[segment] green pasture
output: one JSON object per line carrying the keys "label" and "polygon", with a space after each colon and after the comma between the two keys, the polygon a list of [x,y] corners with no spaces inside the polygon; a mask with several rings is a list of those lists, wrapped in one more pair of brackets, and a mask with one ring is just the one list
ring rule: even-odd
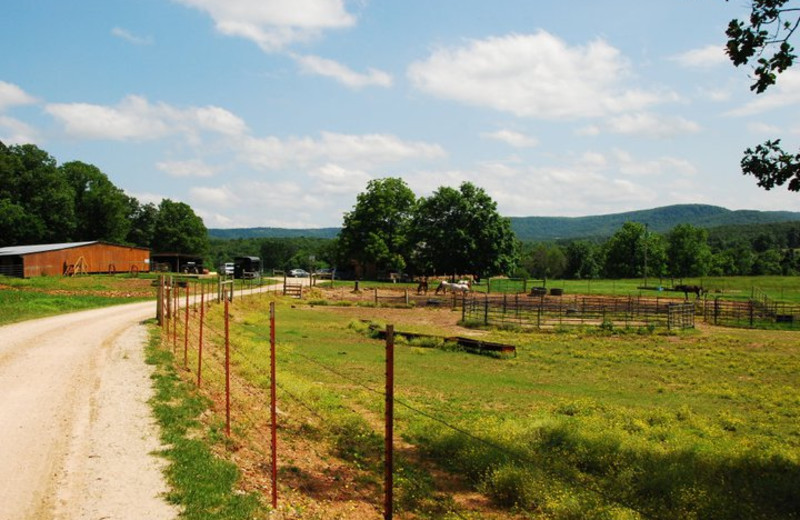
{"label": "green pasture", "polygon": [[[800,302],[800,277],[784,276],[739,276],[737,277],[712,277],[673,279],[669,278],[623,279],[616,280],[608,279],[569,280],[550,279],[546,280],[494,278],[473,285],[474,292],[509,293],[530,292],[533,287],[540,287],[544,284],[546,288],[562,288],[565,294],[632,296],[638,295],[674,297],[683,296],[683,293],[667,291],[677,284],[698,285],[709,291],[708,297],[718,297],[726,299],[749,299],[752,295],[755,287],[774,300],[788,303]],[[417,283],[402,283],[359,281],[359,289],[364,290],[377,288],[384,289],[388,288],[417,290]],[[338,281],[318,281],[319,287],[354,287],[355,281]],[[435,290],[439,282],[431,281],[429,291]],[[640,289],[646,286],[650,289]]]}
{"label": "green pasture", "polygon": [[[63,313],[145,300],[156,295],[149,288],[150,280],[133,278],[128,275],[89,275],[68,278],[60,277],[38,277],[26,279],[0,276],[0,325],[24,320],[49,316]],[[151,291],[152,296],[144,295]]]}
{"label": "green pasture", "polygon": [[[602,331],[521,334],[494,330],[485,339],[517,345],[517,358],[497,359],[458,351],[399,342],[396,351],[396,426],[402,438],[416,446],[423,458],[463,476],[500,506],[538,518],[798,518],[800,507],[800,349],[797,333],[721,329],[672,335],[610,334]],[[380,422],[383,406],[384,344],[365,333],[366,324],[326,307],[306,307],[293,302],[277,306],[278,380],[281,387],[326,419],[330,438],[343,457],[380,474]],[[238,302],[235,332],[247,358],[267,365],[265,300],[247,299]],[[423,490],[407,479],[398,486],[399,506],[433,517],[444,517],[446,500],[429,478]],[[397,329],[437,333],[414,317],[427,310],[409,310],[408,321]],[[282,407],[298,406],[279,391]],[[410,463],[404,472],[424,471]]]}

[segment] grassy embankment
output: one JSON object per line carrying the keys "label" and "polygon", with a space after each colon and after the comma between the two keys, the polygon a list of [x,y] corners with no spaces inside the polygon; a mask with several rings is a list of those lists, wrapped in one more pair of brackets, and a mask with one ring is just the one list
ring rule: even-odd
{"label": "grassy embankment", "polygon": [[[399,474],[397,508],[442,518],[453,508],[469,515],[469,507],[446,497],[429,462],[464,476],[499,506],[539,518],[797,518],[800,502],[800,359],[796,333],[721,329],[675,335],[643,335],[600,332],[518,334],[493,330],[485,338],[517,345],[518,357],[500,360],[444,349],[398,346],[396,372],[397,398],[414,409],[397,405],[397,428],[410,447]],[[304,426],[286,427],[285,436],[311,431],[327,440],[336,456],[376,476],[365,479],[365,488],[379,487],[381,397],[365,388],[381,390],[383,382],[383,344],[353,330],[364,328],[357,318],[383,313],[382,309],[306,307],[290,302],[278,305],[278,378],[282,389],[301,399],[312,415],[278,392],[288,416],[308,418]],[[264,338],[268,337],[263,299],[240,300],[235,311],[234,341],[241,346],[233,358],[251,367],[242,373],[254,387],[263,387],[267,361]],[[408,310],[393,314],[398,329],[437,333],[437,327],[422,324],[429,310]]]}
{"label": "grassy embankment", "polygon": [[81,310],[146,300],[155,297],[155,289],[150,285],[151,280],[145,277],[132,277],[128,275],[91,275],[66,278],[62,277],[40,277],[24,279],[0,276],[0,325],[25,320]]}

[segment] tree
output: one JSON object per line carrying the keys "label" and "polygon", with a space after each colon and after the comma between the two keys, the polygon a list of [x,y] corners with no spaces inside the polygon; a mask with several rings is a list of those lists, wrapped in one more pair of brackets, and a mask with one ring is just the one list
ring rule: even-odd
{"label": "tree", "polygon": [[633,222],[627,222],[604,244],[605,254],[605,275],[611,278],[636,278],[646,276],[661,276],[665,273],[666,255],[663,239],[660,235],[648,232],[644,224]]}
{"label": "tree", "polygon": [[[730,22],[726,32],[728,38],[726,52],[735,66],[745,65],[755,58],[756,64],[754,69],[755,81],[750,88],[759,95],[777,82],[777,75],[792,67],[796,58],[790,40],[800,24],[800,7],[793,7],[793,0],[753,0],[749,22],[745,23],[735,19]],[[796,154],[788,153],[781,148],[779,138],[747,149],[741,162],[742,171],[746,175],[753,175],[758,181],[758,185],[766,190],[788,183],[788,191],[800,192],[800,153]]]}
{"label": "tree", "polygon": [[567,258],[565,252],[560,246],[553,244],[549,245],[541,243],[527,249],[523,254],[521,262],[527,276],[532,276],[539,279],[548,278],[559,278],[563,276],[567,265]]}
{"label": "tree", "polygon": [[202,255],[209,249],[208,231],[200,217],[196,215],[190,206],[181,202],[174,202],[169,199],[163,199],[158,208],[158,214],[154,226],[154,235],[152,245],[153,252],[164,253],[176,253]]}
{"label": "tree", "polygon": [[483,277],[512,272],[517,262],[518,246],[516,237],[511,229],[510,220],[499,215],[496,209],[496,203],[480,188],[465,181],[458,190],[441,186],[432,196],[421,200],[413,223],[414,261],[422,273],[473,274]]}
{"label": "tree", "polygon": [[597,246],[585,241],[576,241],[568,244],[566,250],[566,261],[565,276],[569,278],[578,279],[589,279],[599,277],[600,267],[598,260]]}
{"label": "tree", "polygon": [[356,204],[351,212],[345,214],[342,229],[339,234],[340,250],[344,258],[369,277],[380,271],[399,271],[405,269],[409,251],[408,237],[409,225],[416,206],[416,197],[401,178],[383,178],[369,181],[365,192],[358,194]]}
{"label": "tree", "polygon": [[3,227],[9,227],[10,235],[3,234],[0,241],[6,245],[57,242],[65,242],[71,240],[76,224],[74,212],[74,192],[57,168],[55,159],[46,152],[31,144],[6,146],[0,141],[0,200],[4,217],[17,221],[24,220],[24,225],[12,228],[8,223]]}
{"label": "tree", "polygon": [[678,278],[707,275],[710,269],[712,256],[707,239],[708,235],[707,231],[689,224],[679,224],[672,229],[667,236],[667,252],[669,275]]}
{"label": "tree", "polygon": [[120,244],[125,241],[131,226],[129,218],[129,198],[109,180],[107,176],[95,166],[78,161],[63,163],[58,169],[73,189],[76,224],[73,240],[104,240]]}
{"label": "tree", "polygon": [[126,242],[142,247],[152,248],[155,233],[155,226],[158,215],[158,209],[153,203],[149,203],[142,205],[135,197],[127,197],[127,204],[128,208],[127,212],[130,225],[126,239]]}

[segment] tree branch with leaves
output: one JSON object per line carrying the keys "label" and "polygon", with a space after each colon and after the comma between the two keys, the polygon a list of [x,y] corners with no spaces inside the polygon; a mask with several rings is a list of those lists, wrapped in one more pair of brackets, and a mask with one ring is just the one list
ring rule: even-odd
{"label": "tree branch with leaves", "polygon": [[[754,0],[751,7],[751,14],[747,23],[737,19],[731,20],[726,32],[728,38],[726,51],[734,66],[746,65],[755,59],[754,75],[756,79],[750,88],[758,94],[765,92],[769,87],[776,84],[778,75],[793,66],[797,57],[790,42],[800,25],[800,7],[792,0]],[[775,139],[746,150],[741,165],[743,174],[754,176],[758,181],[758,185],[767,190],[786,184],[789,191],[800,192],[800,154],[792,154],[785,151],[780,147],[780,139]]]}

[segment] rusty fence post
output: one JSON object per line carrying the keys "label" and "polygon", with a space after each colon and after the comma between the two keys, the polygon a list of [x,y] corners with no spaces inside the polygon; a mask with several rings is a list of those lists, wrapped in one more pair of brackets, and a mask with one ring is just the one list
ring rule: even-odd
{"label": "rusty fence post", "polygon": [[225,373],[226,423],[226,436],[230,437],[230,372],[230,344],[229,321],[229,303],[228,299],[225,299],[224,308],[224,326],[225,348]]}
{"label": "rusty fence post", "polygon": [[172,315],[173,321],[172,328],[173,336],[173,355],[177,350],[177,334],[179,307],[178,303],[180,294],[180,288],[178,284],[173,283],[173,310]]}
{"label": "rusty fence post", "polygon": [[184,369],[188,369],[188,349],[189,327],[189,313],[190,291],[190,285],[187,281],[186,289],[185,306],[185,316],[184,339]]}
{"label": "rusty fence post", "polygon": [[198,389],[201,385],[202,379],[202,364],[203,342],[203,331],[205,311],[205,292],[202,292],[201,295],[200,312],[199,331],[198,354],[197,381]]}
{"label": "rusty fence post", "polygon": [[276,367],[276,352],[275,329],[275,303],[270,301],[270,349],[271,353],[270,372],[270,378],[271,382],[270,395],[271,434],[272,482],[272,505],[273,509],[277,509],[277,426]]}
{"label": "rusty fence post", "polygon": [[385,406],[385,447],[384,482],[385,493],[384,500],[384,520],[391,520],[393,513],[393,427],[394,379],[394,329],[393,325],[387,325],[386,330],[386,361]]}

